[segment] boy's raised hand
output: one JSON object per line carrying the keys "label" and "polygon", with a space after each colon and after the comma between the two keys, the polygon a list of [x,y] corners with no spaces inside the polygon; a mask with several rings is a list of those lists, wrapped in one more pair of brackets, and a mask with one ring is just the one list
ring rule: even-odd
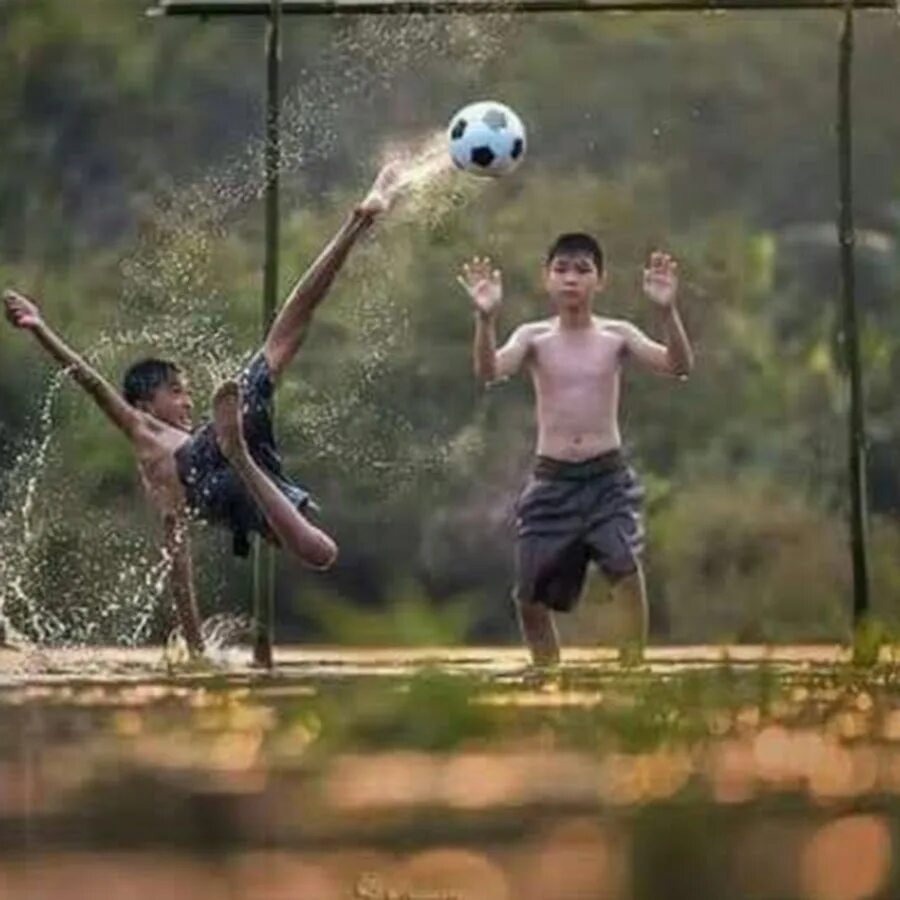
{"label": "boy's raised hand", "polygon": [[23,295],[11,289],[3,291],[3,300],[6,318],[15,327],[25,329],[32,329],[41,323],[41,315],[36,303]]}
{"label": "boy's raised hand", "polygon": [[498,310],[502,300],[502,277],[499,269],[492,268],[490,259],[474,257],[471,263],[463,264],[461,274],[457,276],[457,280],[470,297],[478,312],[486,316],[493,315]]}
{"label": "boy's raised hand", "polygon": [[678,287],[678,269],[677,264],[670,255],[656,251],[651,254],[648,264],[643,271],[643,289],[645,294],[661,307],[668,308],[674,305]]}

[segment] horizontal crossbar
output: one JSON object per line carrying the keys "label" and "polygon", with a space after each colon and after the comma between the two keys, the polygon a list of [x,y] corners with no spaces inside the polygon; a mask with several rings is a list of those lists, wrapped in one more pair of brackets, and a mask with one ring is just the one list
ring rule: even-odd
{"label": "horizontal crossbar", "polygon": [[[831,10],[844,8],[844,0],[281,0],[281,12],[286,15],[385,14],[465,14],[506,13],[599,12],[616,13],[669,12],[776,11]],[[271,9],[271,0],[159,0],[146,11],[152,16],[222,16],[268,15]],[[855,0],[853,8],[863,10],[897,10],[897,0]]]}

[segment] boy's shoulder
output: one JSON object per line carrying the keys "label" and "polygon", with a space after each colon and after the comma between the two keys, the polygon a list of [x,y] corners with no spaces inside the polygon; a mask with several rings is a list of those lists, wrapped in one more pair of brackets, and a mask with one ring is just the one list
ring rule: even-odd
{"label": "boy's shoulder", "polygon": [[528,321],[518,326],[516,330],[519,334],[529,337],[534,337],[552,331],[556,327],[557,319],[555,318]]}
{"label": "boy's shoulder", "polygon": [[155,456],[174,455],[181,446],[191,439],[191,433],[173,427],[149,414],[142,413],[140,426],[136,430],[132,438],[132,442],[139,451]]}
{"label": "boy's shoulder", "polygon": [[609,318],[595,315],[593,318],[595,326],[599,329],[609,331],[622,336],[632,333],[636,330],[636,326],[631,322],[625,319],[613,318]]}
{"label": "boy's shoulder", "polygon": [[592,316],[594,324],[598,327],[615,329],[625,327],[630,327],[631,323],[627,319],[609,317],[597,315],[596,314]]}

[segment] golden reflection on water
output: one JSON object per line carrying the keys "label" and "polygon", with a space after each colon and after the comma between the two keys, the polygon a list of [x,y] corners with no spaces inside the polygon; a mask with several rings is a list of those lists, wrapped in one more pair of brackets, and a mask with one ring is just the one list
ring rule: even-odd
{"label": "golden reflection on water", "polygon": [[[168,678],[18,683],[0,694],[0,900],[172,897],[260,898],[445,897],[509,900],[655,900],[664,895],[667,866],[687,883],[697,874],[697,900],[732,897],[861,900],[897,895],[893,833],[900,790],[900,693],[891,670],[724,668],[695,671],[580,667],[547,674],[426,669],[405,660],[393,676],[341,672],[264,676],[222,673]],[[387,658],[377,658],[378,673],[391,669]]]}
{"label": "golden reflection on water", "polygon": [[[516,846],[485,849],[438,841],[428,849],[387,851],[352,845],[339,851],[250,850],[206,857],[159,851],[49,852],[36,857],[20,856],[0,859],[0,900],[146,900],[201,900],[234,897],[244,900],[326,900],[412,898],[477,898],[481,900],[623,900],[634,895],[635,873],[629,863],[631,844],[623,826],[584,815],[553,819]],[[890,824],[882,815],[858,814],[841,816],[819,826],[795,821],[758,821],[741,829],[733,845],[726,879],[737,896],[772,900],[790,895],[809,900],[860,900],[883,895],[894,858]]]}
{"label": "golden reflection on water", "polygon": [[885,887],[892,860],[892,842],[889,826],[883,817],[871,815],[855,815],[841,818],[822,827],[810,838],[802,850],[801,863],[801,878],[805,896],[811,900],[860,900],[877,895]]}

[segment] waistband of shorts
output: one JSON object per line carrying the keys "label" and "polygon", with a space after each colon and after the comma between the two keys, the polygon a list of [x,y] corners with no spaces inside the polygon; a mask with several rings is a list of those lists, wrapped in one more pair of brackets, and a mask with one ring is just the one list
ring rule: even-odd
{"label": "waistband of shorts", "polygon": [[597,456],[579,461],[568,461],[540,455],[536,456],[533,471],[534,477],[543,480],[571,480],[575,481],[588,480],[621,469],[627,465],[626,457],[621,448],[615,448]]}

